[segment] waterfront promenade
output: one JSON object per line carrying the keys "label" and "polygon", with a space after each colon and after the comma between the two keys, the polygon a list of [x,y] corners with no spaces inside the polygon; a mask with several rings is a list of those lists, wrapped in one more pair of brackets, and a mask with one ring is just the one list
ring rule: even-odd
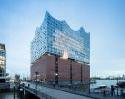
{"label": "waterfront promenade", "polygon": [[[47,95],[52,97],[56,99],[94,99],[86,96],[84,96],[80,95],[67,92],[60,90],[50,88],[39,85],[37,85],[37,89],[38,93],[42,93],[47,94]],[[27,84],[25,85],[30,84],[29,88],[36,89],[36,85],[32,83],[24,83]]]}
{"label": "waterfront promenade", "polygon": [[[72,90],[64,88],[61,88],[57,86],[55,88],[51,86],[50,88],[50,86],[46,86],[38,84],[37,87],[37,91],[41,93],[47,94],[49,96],[53,97],[55,99],[64,99],[62,98],[69,99],[125,99],[125,97],[119,95],[118,97],[116,93],[114,96],[113,95],[112,97],[110,93],[109,93],[105,95],[103,93],[99,93],[89,92],[91,93],[80,91]],[[31,83],[27,82],[25,83],[26,87],[29,83],[30,86],[28,87],[34,89],[36,88],[36,84],[35,83]]]}

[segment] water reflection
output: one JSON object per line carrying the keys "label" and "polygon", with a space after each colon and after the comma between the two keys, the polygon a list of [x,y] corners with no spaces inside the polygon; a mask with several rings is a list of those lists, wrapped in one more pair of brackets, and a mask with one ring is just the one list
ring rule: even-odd
{"label": "water reflection", "polygon": [[[14,94],[11,92],[8,92],[4,93],[0,93],[0,99],[14,99]],[[15,95],[15,99],[20,99],[18,95],[16,93]]]}

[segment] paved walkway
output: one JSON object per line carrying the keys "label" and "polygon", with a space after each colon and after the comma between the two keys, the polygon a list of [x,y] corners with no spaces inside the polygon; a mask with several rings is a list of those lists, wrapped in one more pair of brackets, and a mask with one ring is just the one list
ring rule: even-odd
{"label": "paved walkway", "polygon": [[[44,93],[48,95],[57,99],[93,99],[85,96],[83,96],[74,94],[67,92],[59,90],[49,88],[42,86],[38,85],[37,88],[38,92]],[[36,85],[35,85],[31,83],[28,84],[30,84],[30,88],[35,89]]]}
{"label": "paved walkway", "polygon": [[[89,98],[91,97],[95,97],[94,98],[95,99],[125,99],[125,95],[124,97],[115,95],[116,96],[110,96],[112,95],[108,94],[104,96],[103,94],[99,93],[95,93],[91,92],[89,95],[89,93],[85,93],[77,91],[75,91],[75,95],[73,92],[69,92],[64,90],[64,92],[61,88],[61,90],[57,89],[53,89],[53,88],[46,87],[39,85],[37,85],[37,90],[39,93],[43,93],[48,95],[52,97],[54,97],[54,99],[93,99],[93,98]],[[30,88],[35,89],[36,87],[36,85],[32,83],[29,83],[30,84]],[[27,83],[26,83],[27,86],[29,84]]]}

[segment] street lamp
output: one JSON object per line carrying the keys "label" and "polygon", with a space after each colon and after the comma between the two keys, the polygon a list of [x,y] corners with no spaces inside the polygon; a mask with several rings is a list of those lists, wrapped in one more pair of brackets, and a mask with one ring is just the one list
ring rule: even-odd
{"label": "street lamp", "polygon": [[55,55],[55,75],[54,73],[55,79],[55,85],[58,85],[58,57],[60,56]]}
{"label": "street lamp", "polygon": [[55,73],[55,77],[56,76],[59,74]]}
{"label": "street lamp", "polygon": [[15,81],[14,83],[13,89],[14,93],[14,99],[15,99]]}
{"label": "street lamp", "polygon": [[58,73],[55,73],[55,83],[57,86],[58,82]]}
{"label": "street lamp", "polygon": [[72,86],[72,63],[73,59],[70,59],[70,83]]}
{"label": "street lamp", "polygon": [[117,80],[117,97],[118,95],[118,77],[116,78]]}
{"label": "street lamp", "polygon": [[36,78],[36,84],[35,88],[36,90],[36,95],[37,93],[37,78],[38,72],[35,72]]}
{"label": "street lamp", "polygon": [[83,84],[83,67],[81,63],[81,84]]}

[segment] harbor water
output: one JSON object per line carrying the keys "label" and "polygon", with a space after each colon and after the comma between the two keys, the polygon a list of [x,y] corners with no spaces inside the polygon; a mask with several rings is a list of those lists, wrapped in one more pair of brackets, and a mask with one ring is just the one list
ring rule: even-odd
{"label": "harbor water", "polygon": [[111,85],[116,85],[117,83],[117,82],[121,81],[125,81],[125,80],[96,80],[96,83],[90,85],[90,88],[96,88],[101,85],[105,85],[109,87],[111,87]]}
{"label": "harbor water", "polygon": [[[0,99],[14,99],[14,93],[12,92],[3,92],[5,93],[0,93]],[[21,99],[19,97],[15,92],[15,99]]]}

